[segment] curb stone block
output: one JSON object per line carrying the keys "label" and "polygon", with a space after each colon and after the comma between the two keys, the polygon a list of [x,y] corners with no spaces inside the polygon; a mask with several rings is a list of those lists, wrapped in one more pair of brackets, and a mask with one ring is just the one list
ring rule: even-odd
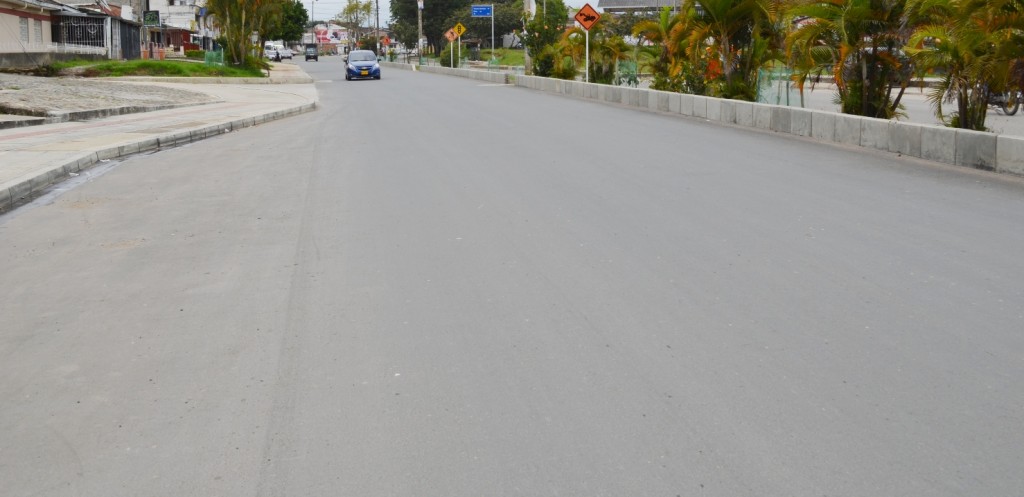
{"label": "curb stone block", "polygon": [[622,92],[617,88],[607,88],[606,93],[607,97],[606,101],[613,103],[622,103]]}
{"label": "curb stone block", "polygon": [[856,146],[861,146],[861,130],[862,126],[861,122],[864,118],[857,116],[842,114],[835,114],[835,141],[844,144]]}
{"label": "curb stone block", "polygon": [[9,188],[0,189],[0,212],[5,211],[13,206],[13,201],[11,192]]}
{"label": "curb stone block", "polygon": [[721,111],[722,99],[710,97],[706,97],[706,119],[713,121],[721,121]]}
{"label": "curb stone block", "polygon": [[620,93],[621,103],[627,106],[634,107],[638,107],[638,90],[630,88],[616,88]]}
{"label": "curb stone block", "polygon": [[12,205],[24,199],[28,198],[32,191],[30,181],[23,181],[11,186],[9,189],[10,202]]}
{"label": "curb stone block", "polygon": [[863,117],[861,123],[861,141],[860,146],[873,149],[887,151],[889,150],[889,137],[890,121],[880,119]]}
{"label": "curb stone block", "polygon": [[103,160],[112,159],[116,158],[120,156],[120,151],[121,147],[109,147],[101,150],[97,152],[97,156],[98,160]]}
{"label": "curb stone block", "polygon": [[159,144],[157,138],[149,138],[138,143],[138,152],[147,152],[159,148]]}
{"label": "curb stone block", "polygon": [[762,104],[752,103],[753,110],[754,126],[755,128],[768,130],[772,129],[772,107],[768,105]]}
{"label": "curb stone block", "polygon": [[653,93],[647,90],[638,89],[634,89],[635,94],[638,100],[636,106],[642,108],[650,108],[650,104],[651,100],[656,101],[656,99],[651,97]]}
{"label": "curb stone block", "polygon": [[893,121],[890,126],[889,131],[889,151],[895,153],[916,157],[921,157],[922,126],[918,124],[908,123]]}
{"label": "curb stone block", "polygon": [[138,143],[130,143],[119,147],[119,155],[124,156],[134,154],[139,152],[139,147]]}
{"label": "curb stone block", "polygon": [[736,119],[736,101],[732,100],[720,100],[720,113],[719,120],[724,123],[735,123]]}
{"label": "curb stone block", "polygon": [[996,171],[1002,173],[1009,173],[1019,175],[1024,175],[1024,137],[1012,137],[999,135],[997,139],[996,148],[997,155],[996,159]]}
{"label": "curb stone block", "polygon": [[799,136],[806,137],[810,137],[813,131],[813,115],[811,110],[800,108],[790,108],[790,133]]}
{"label": "curb stone block", "polygon": [[79,158],[76,162],[76,167],[73,172],[79,172],[88,168],[97,162],[98,162],[98,159],[94,153],[91,153]]}
{"label": "curb stone block", "polygon": [[690,94],[680,94],[680,104],[679,113],[686,116],[693,116],[694,112],[694,104],[695,96]]}
{"label": "curb stone block", "polygon": [[990,133],[977,131],[958,129],[956,135],[956,165],[985,170],[995,171],[996,166],[996,135]]}
{"label": "curb stone block", "polygon": [[682,95],[678,93],[673,93],[668,96],[668,112],[673,113],[681,114],[682,99]]}
{"label": "curb stone block", "polygon": [[657,105],[656,109],[663,112],[670,112],[669,94],[662,92],[657,92],[656,105]]}
{"label": "curb stone block", "polygon": [[791,107],[773,106],[770,108],[771,118],[770,129],[777,132],[790,134],[792,129],[792,122]]}
{"label": "curb stone block", "polygon": [[754,127],[754,107],[751,102],[739,101],[733,102],[735,122],[738,125],[748,127]]}
{"label": "curb stone block", "polygon": [[831,112],[817,111],[811,111],[811,137],[815,139],[830,142],[836,142],[836,114]]}
{"label": "curb stone block", "polygon": [[693,95],[693,103],[692,116],[700,118],[707,118],[707,102],[709,99],[708,97]]}

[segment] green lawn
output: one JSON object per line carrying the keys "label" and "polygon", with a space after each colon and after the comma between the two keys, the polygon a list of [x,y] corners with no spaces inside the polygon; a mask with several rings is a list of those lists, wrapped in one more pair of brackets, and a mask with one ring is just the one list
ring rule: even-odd
{"label": "green lawn", "polygon": [[134,61],[110,61],[97,63],[93,61],[76,61],[55,63],[52,67],[57,72],[67,69],[81,67],[81,75],[87,77],[149,76],[206,77],[264,77],[265,75],[260,69],[240,68],[225,66],[211,66],[201,63],[181,61],[132,60]]}

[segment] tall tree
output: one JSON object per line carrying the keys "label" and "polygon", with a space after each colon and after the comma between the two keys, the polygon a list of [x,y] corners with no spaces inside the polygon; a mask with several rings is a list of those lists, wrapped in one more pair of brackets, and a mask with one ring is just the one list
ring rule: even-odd
{"label": "tall tree", "polygon": [[681,45],[673,42],[671,34],[676,27],[685,21],[683,14],[672,13],[670,7],[664,7],[659,13],[658,19],[639,20],[633,27],[633,34],[649,44],[644,50],[648,66],[652,72],[653,76],[652,88],[660,90],[680,91],[681,85],[677,78],[679,71],[673,71],[673,67],[679,67],[674,63],[681,60],[686,56],[680,49]]}
{"label": "tall tree", "polygon": [[[423,35],[427,40],[428,45],[437,49],[447,42],[444,38],[444,33],[453,26],[446,26],[447,20],[455,14],[460,9],[464,9],[468,12],[473,0],[424,0],[424,7],[422,15],[423,23]],[[390,0],[392,22],[407,24],[418,29],[417,22],[417,12],[418,8],[416,0]]]}
{"label": "tall tree", "polygon": [[532,18],[524,16],[524,24],[523,43],[531,58],[532,72],[540,76],[550,76],[556,63],[554,51],[544,49],[554,46],[559,40],[565,30],[568,17],[568,9],[562,0],[547,0],[544,9],[538,9]]}
{"label": "tall tree", "polygon": [[280,21],[283,10],[283,0],[207,0],[207,16],[212,18],[212,23],[219,28],[226,41],[225,49],[232,64],[237,65],[246,64],[251,50],[255,49],[262,52],[262,45],[254,46],[250,37],[253,32],[258,33],[261,40],[266,40],[274,24]]}
{"label": "tall tree", "polygon": [[[843,113],[888,119],[896,116],[901,96],[912,76],[910,60],[902,55],[901,51],[908,38],[907,19],[904,15],[904,0],[804,0],[790,9],[790,16],[808,19],[786,38],[786,49],[791,64],[799,70],[798,83],[802,85],[809,73],[830,67]],[[900,90],[894,99],[892,93],[896,89]]]}
{"label": "tall tree", "polygon": [[[929,96],[936,110],[936,115],[950,126],[975,130],[984,130],[988,104],[992,93],[1003,91],[1013,86],[1013,66],[1024,54],[1024,4],[1019,0],[909,0],[908,12],[925,20],[913,33],[905,50],[924,68],[943,70],[943,76],[939,85]],[[948,118],[944,115],[942,105],[956,101],[956,110]]]}
{"label": "tall tree", "polygon": [[301,39],[309,19],[309,15],[301,1],[297,0],[284,0],[282,6],[282,14],[278,22],[272,23],[270,31],[267,33],[266,38],[274,40],[297,41]]}

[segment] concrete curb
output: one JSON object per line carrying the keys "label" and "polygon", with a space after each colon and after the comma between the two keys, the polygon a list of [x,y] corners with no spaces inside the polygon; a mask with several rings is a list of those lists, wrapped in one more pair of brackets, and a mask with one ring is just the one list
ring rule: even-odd
{"label": "concrete curb", "polygon": [[385,63],[390,67],[511,84],[528,89],[625,106],[639,110],[700,118],[704,120],[792,135],[820,142],[860,147],[936,162],[1007,174],[1024,175],[1024,138],[923,124],[880,119],[792,107],[770,105],[684,94],[672,94],[653,90],[628,88],[548,78],[433,66],[419,66],[396,63]]}
{"label": "concrete curb", "polygon": [[29,177],[0,185],[0,213],[8,211],[31,200],[35,195],[52,185],[68,178],[73,173],[79,173],[92,167],[99,162],[186,144],[265,123],[315,110],[317,104],[314,102],[252,117],[239,119],[219,124],[164,133],[136,142],[92,150],[77,158]]}
{"label": "concrete curb", "polygon": [[266,78],[231,78],[209,77],[126,77],[106,78],[103,80],[130,82],[150,82],[173,83],[198,84],[301,84],[314,83],[312,77],[304,74],[300,76],[273,76]]}

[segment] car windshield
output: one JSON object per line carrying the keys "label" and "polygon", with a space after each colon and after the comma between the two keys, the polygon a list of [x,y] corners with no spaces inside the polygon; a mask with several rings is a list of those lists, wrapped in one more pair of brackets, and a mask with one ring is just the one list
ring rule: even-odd
{"label": "car windshield", "polygon": [[376,55],[372,52],[353,52],[349,58],[352,61],[376,61]]}

